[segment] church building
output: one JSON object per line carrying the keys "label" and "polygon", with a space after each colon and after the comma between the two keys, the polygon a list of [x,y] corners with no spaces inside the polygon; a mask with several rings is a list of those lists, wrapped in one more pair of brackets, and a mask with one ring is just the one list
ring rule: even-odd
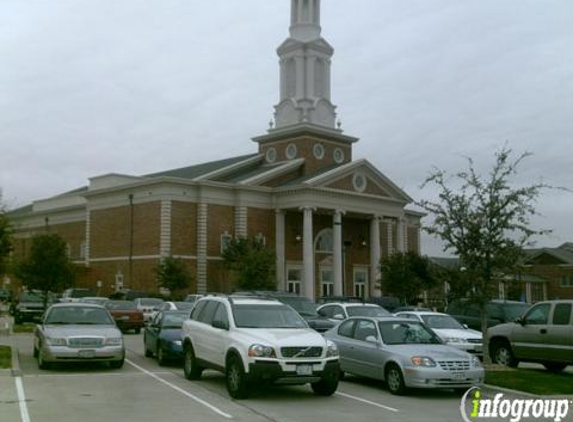
{"label": "church building", "polygon": [[277,289],[297,292],[313,300],[326,295],[357,295],[365,297],[380,295],[379,259],[396,251],[420,251],[420,213],[406,208],[412,199],[366,159],[353,159],[353,146],[359,139],[342,132],[331,97],[331,67],[334,49],[321,35],[321,0],[291,0],[290,36],[278,47],[280,70],[280,94],[273,123],[266,132],[252,139],[256,145],[250,154],[144,175],[107,174],[91,177],[87,186],[49,198],[38,200],[9,214],[15,226],[15,259],[27,253],[33,234],[58,233],[68,243],[70,259],[85,269],[77,284],[84,287],[101,286],[101,295],[123,288],[150,291],[158,289],[154,270],[162,258],[172,256],[183,259],[195,279],[190,292],[229,292],[234,288],[220,256],[231,238],[258,238],[276,253],[276,271]]}

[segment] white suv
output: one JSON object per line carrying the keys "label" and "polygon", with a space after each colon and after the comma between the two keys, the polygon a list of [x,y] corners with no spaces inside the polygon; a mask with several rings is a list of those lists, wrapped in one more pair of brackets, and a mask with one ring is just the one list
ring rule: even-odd
{"label": "white suv", "polygon": [[269,383],[294,385],[310,383],[314,392],[320,395],[332,395],[337,389],[339,378],[339,365],[338,350],[336,345],[308,327],[307,323],[291,307],[273,299],[238,297],[208,296],[197,301],[190,316],[183,324],[182,337],[184,352],[184,371],[186,379],[195,380],[200,379],[203,369],[208,368],[218,370],[225,374],[227,387],[230,396],[237,399],[247,398],[252,386],[267,382]]}

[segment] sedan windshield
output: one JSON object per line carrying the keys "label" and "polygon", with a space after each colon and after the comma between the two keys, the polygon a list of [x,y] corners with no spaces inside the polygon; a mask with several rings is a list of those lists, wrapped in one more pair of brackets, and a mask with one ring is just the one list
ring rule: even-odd
{"label": "sedan windshield", "polygon": [[412,322],[407,321],[395,322],[386,321],[384,322],[379,322],[379,326],[383,341],[388,345],[413,344],[442,344],[438,337],[421,323],[412,321]]}
{"label": "sedan windshield", "polygon": [[446,315],[422,315],[422,319],[423,319],[427,326],[433,329],[465,329],[457,320],[450,316]]}
{"label": "sedan windshield", "polygon": [[279,328],[283,329],[298,328],[307,328],[306,322],[294,311],[290,307],[283,305],[237,305],[233,305],[233,312],[236,326],[242,328]]}
{"label": "sedan windshield", "polygon": [[54,307],[49,312],[45,320],[45,324],[55,324],[92,325],[114,325],[115,323],[110,317],[107,311],[101,308],[83,307]]}
{"label": "sedan windshield", "polygon": [[390,316],[391,314],[387,311],[381,307],[375,306],[347,306],[346,309],[349,316],[356,316],[377,317]]}
{"label": "sedan windshield", "polygon": [[146,298],[144,299],[139,299],[139,301],[140,305],[145,306],[154,306],[161,305],[164,301],[161,299]]}
{"label": "sedan windshield", "polygon": [[504,304],[504,310],[506,315],[506,319],[509,321],[514,321],[516,320],[520,317],[529,309],[529,305],[525,303],[521,304],[506,304],[508,303]]}

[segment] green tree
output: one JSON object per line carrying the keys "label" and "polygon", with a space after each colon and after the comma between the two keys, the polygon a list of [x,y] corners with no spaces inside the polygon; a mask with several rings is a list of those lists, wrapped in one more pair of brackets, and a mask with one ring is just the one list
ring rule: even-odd
{"label": "green tree", "polygon": [[224,251],[222,256],[226,267],[235,273],[237,281],[237,288],[244,290],[276,290],[275,269],[275,254],[270,250],[260,241],[256,239],[252,241],[244,238],[232,239]]}
{"label": "green tree", "polygon": [[155,270],[157,275],[158,284],[162,287],[169,289],[173,294],[187,288],[191,285],[192,277],[189,270],[181,259],[170,256],[163,259],[158,265]]}
{"label": "green tree", "polygon": [[436,286],[438,282],[433,273],[431,263],[427,257],[421,256],[414,252],[409,251],[404,253],[397,252],[381,260],[381,268],[383,284],[383,290],[391,295],[399,298],[402,303],[412,304],[418,301],[419,296],[424,290],[428,290]]}
{"label": "green tree", "polygon": [[471,299],[480,306],[483,332],[487,331],[487,317],[485,306],[497,290],[497,282],[504,274],[513,274],[524,247],[530,245],[532,236],[546,234],[549,230],[536,230],[530,227],[530,218],[536,214],[535,203],[542,191],[551,187],[543,183],[536,183],[526,186],[518,186],[513,179],[521,163],[532,154],[524,153],[513,159],[511,150],[505,147],[495,154],[495,163],[486,176],[479,175],[472,159],[468,157],[468,169],[457,172],[451,176],[443,170],[434,170],[425,181],[422,187],[432,185],[438,192],[438,199],[434,201],[426,200],[417,203],[433,218],[433,222],[425,228],[428,233],[442,239],[445,250],[457,255],[465,268],[466,291],[470,292]]}
{"label": "green tree", "polygon": [[73,265],[69,260],[68,255],[67,244],[61,237],[56,234],[44,234],[33,237],[29,255],[23,260],[16,265],[15,274],[23,283],[29,289],[36,289],[44,292],[44,306],[46,306],[48,298],[48,292],[57,292],[67,288],[73,285],[75,280],[75,274]]}

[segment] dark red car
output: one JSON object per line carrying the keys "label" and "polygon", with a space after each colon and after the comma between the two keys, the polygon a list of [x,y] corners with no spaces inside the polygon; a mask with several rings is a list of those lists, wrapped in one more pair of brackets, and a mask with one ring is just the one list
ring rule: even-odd
{"label": "dark red car", "polygon": [[104,307],[111,313],[119,329],[123,332],[130,330],[134,330],[137,335],[145,325],[143,312],[137,309],[134,303],[135,302],[118,300],[110,300],[104,303]]}

